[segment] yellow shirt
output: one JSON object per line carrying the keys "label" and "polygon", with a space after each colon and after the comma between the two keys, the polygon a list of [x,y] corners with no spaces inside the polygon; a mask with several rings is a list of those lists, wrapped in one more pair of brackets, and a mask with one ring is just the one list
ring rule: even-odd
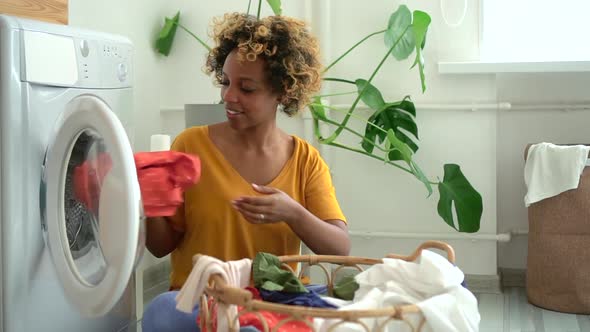
{"label": "yellow shirt", "polygon": [[[171,289],[177,289],[181,287],[192,269],[192,256],[198,253],[212,256],[225,261],[247,258],[254,258],[257,252],[265,252],[277,255],[289,255],[300,254],[300,240],[285,222],[257,225],[249,223],[243,216],[232,207],[231,201],[241,196],[259,195],[225,158],[210,139],[207,126],[188,128],[176,138],[171,149],[177,151],[198,155],[201,161],[201,181],[184,192],[185,203],[171,220],[172,226],[177,230],[185,233],[179,245],[171,254]],[[276,178],[266,185],[283,191],[320,219],[325,220],[346,220],[337,202],[328,167],[314,147],[294,135],[294,150],[292,155]]]}

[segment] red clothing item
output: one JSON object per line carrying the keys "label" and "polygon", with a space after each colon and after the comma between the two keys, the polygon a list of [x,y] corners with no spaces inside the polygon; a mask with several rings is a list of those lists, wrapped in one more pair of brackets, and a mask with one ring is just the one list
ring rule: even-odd
{"label": "red clothing item", "polygon": [[144,212],[147,217],[168,216],[172,216],[183,202],[183,193],[186,189],[199,181],[201,173],[201,166],[200,159],[196,156],[174,151],[162,151],[158,152],[147,152],[137,153],[134,155],[144,208]]}
{"label": "red clothing item", "polygon": [[[134,157],[144,210],[144,214],[148,217],[172,216],[183,202],[183,192],[189,187],[199,181],[201,173],[200,159],[196,156],[174,151],[161,151],[157,152],[146,152],[136,153]],[[74,189],[75,197],[94,213],[97,209],[103,180],[112,167],[112,160],[106,152],[98,156],[97,160],[89,160],[74,169]]]}
{"label": "red clothing item", "polygon": [[[268,327],[268,331],[272,331],[281,321],[290,317],[288,314],[282,314],[266,311],[258,311],[258,312],[266,322]],[[240,327],[250,326],[254,327],[260,331],[265,331],[263,323],[257,314],[252,312],[241,315],[239,318]],[[311,332],[312,330],[305,322],[299,321],[289,321],[278,328],[277,332]],[[208,305],[210,312],[212,323],[212,332],[217,331],[217,306],[215,301],[211,298],[209,298]],[[253,299],[262,300],[259,292],[256,288],[250,287],[246,287],[246,290],[250,291],[253,295]],[[197,326],[200,326],[200,317],[197,317]],[[313,325],[313,319],[309,317],[308,322]],[[238,307],[238,312],[242,311],[244,307]],[[206,326],[202,331],[207,332]]]}
{"label": "red clothing item", "polygon": [[93,160],[88,160],[74,169],[73,176],[73,180],[74,194],[77,200],[81,202],[92,212],[97,213],[100,194],[100,190],[104,178],[112,168],[112,161],[109,154],[103,153],[98,155],[97,159]]}

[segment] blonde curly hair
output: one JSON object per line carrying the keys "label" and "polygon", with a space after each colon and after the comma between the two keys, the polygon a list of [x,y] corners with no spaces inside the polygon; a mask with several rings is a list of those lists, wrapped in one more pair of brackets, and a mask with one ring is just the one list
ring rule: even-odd
{"label": "blonde curly hair", "polygon": [[218,84],[222,82],[224,62],[231,51],[238,49],[238,60],[243,61],[254,61],[260,56],[266,61],[266,76],[274,92],[281,96],[282,110],[289,116],[294,115],[308,103],[312,95],[320,90],[321,84],[321,67],[319,47],[316,37],[312,36],[304,22],[293,18],[282,16],[271,16],[259,19],[253,16],[242,13],[228,13],[223,16],[213,19],[212,28],[212,36],[216,45],[208,55],[205,67],[206,73],[214,73],[214,77]]}

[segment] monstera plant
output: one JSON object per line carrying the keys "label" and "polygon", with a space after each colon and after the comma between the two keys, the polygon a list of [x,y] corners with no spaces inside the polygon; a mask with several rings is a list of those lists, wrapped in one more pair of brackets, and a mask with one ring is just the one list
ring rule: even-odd
{"label": "monstera plant", "polygon": [[[401,5],[390,16],[383,29],[370,34],[356,43],[324,69],[323,80],[354,87],[354,100],[348,108],[333,107],[324,102],[325,98],[344,93],[336,93],[315,96],[309,106],[313,117],[315,136],[320,143],[354,152],[378,160],[410,174],[423,184],[429,196],[433,193],[433,186],[437,186],[439,191],[438,213],[447,224],[460,232],[475,232],[479,230],[483,210],[482,197],[473,187],[456,164],[445,164],[443,168],[444,174],[442,181],[430,181],[413,158],[419,148],[418,131],[415,106],[408,95],[397,101],[386,101],[378,88],[372,83],[386,61],[393,59],[397,61],[407,60],[413,53],[414,57],[412,68],[417,67],[423,93],[426,89],[423,52],[431,17],[423,11],[410,11],[407,6]],[[329,75],[330,69],[368,39],[383,34],[385,47],[381,61],[373,67],[371,77],[352,80]],[[178,13],[172,18],[166,18],[156,42],[156,50],[163,55],[169,54],[178,26],[188,33],[207,49],[211,49],[202,39],[180,23],[180,14]],[[338,140],[343,130],[359,138],[358,147],[341,144]],[[363,132],[359,132],[347,124],[352,116],[367,123]],[[361,101],[373,112],[367,117],[361,117],[354,112]],[[281,15],[281,0],[265,0],[276,15]],[[330,135],[322,135],[320,128],[321,123],[328,124],[333,131]],[[344,115],[337,120],[329,115],[338,111]],[[259,0],[257,14],[259,18],[263,0]],[[247,4],[250,13],[251,0]]]}

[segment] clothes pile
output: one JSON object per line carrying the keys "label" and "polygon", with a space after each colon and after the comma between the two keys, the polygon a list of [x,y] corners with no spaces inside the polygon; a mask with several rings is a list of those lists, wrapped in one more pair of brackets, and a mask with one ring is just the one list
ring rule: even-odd
{"label": "clothes pile", "polygon": [[[187,281],[177,296],[177,309],[186,312],[191,312],[194,308],[208,283],[210,275],[218,272],[229,286],[248,289],[252,294],[254,299],[283,304],[338,310],[358,310],[373,309],[413,304],[419,307],[426,322],[421,331],[478,331],[480,317],[476,299],[471,292],[462,286],[464,275],[459,269],[443,257],[431,251],[423,250],[421,256],[414,262],[385,258],[381,264],[376,264],[353,277],[341,279],[334,289],[339,289],[340,298],[326,296],[327,288],[323,285],[303,285],[298,277],[289,271],[281,269],[278,257],[267,253],[259,253],[254,260],[244,259],[237,261],[224,262],[208,256],[199,255],[195,256],[193,269]],[[337,319],[310,318],[306,322],[293,320],[279,326],[278,331],[312,331],[311,325],[317,331],[328,331],[337,324],[335,331],[366,331],[362,325],[355,323],[342,323]],[[259,315],[254,313],[242,313],[237,321],[241,327],[254,328],[259,331],[264,331],[265,322],[270,331],[289,315],[258,310]],[[209,298],[209,307],[213,320],[213,331],[229,331],[229,325],[243,308],[216,302]],[[390,320],[383,331],[400,331],[411,330],[405,321]],[[364,318],[360,321],[371,330],[377,330],[384,322],[386,318]],[[422,316],[409,317],[411,324],[418,327]],[[247,284],[252,276],[254,288]]]}

